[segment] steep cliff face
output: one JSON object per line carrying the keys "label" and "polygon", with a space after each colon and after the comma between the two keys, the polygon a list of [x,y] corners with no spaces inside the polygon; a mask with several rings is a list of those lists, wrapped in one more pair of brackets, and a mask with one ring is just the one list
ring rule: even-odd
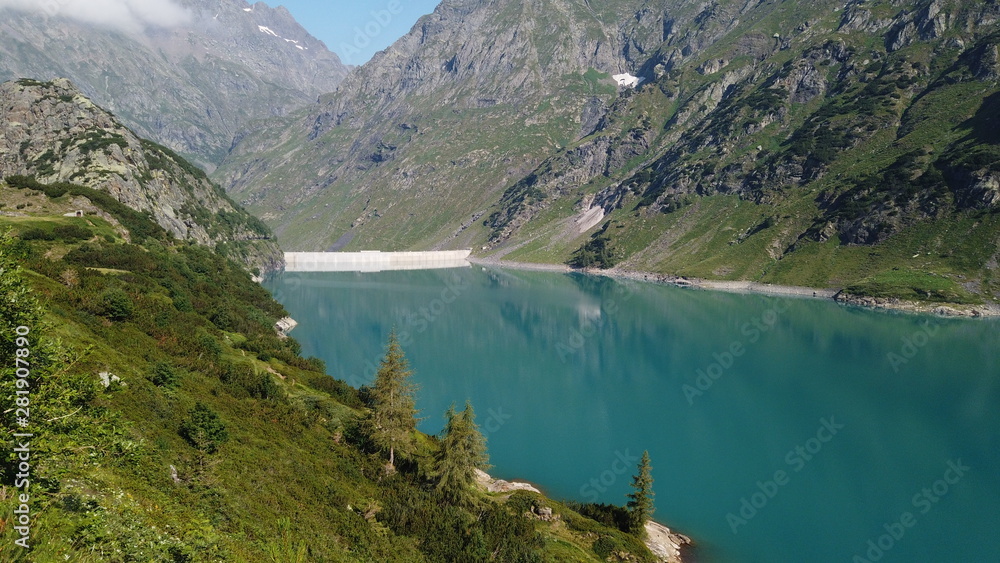
{"label": "steep cliff face", "polygon": [[448,0],[415,24],[411,32],[348,77],[335,92],[296,117],[294,124],[276,134],[273,129],[244,137],[216,176],[233,194],[275,227],[289,246],[299,249],[325,249],[346,233],[355,233],[354,246],[373,245],[388,248],[469,245],[471,239],[464,233],[507,186],[556,149],[574,141],[597,122],[618,87],[612,75],[638,71],[643,51],[660,43],[670,27],[662,8],[640,0],[594,3],[561,0],[487,1]]}
{"label": "steep cliff face", "polygon": [[[505,0],[494,2],[446,1],[407,35],[286,126],[274,123],[241,139],[217,176],[295,249],[471,247],[521,260],[564,261],[597,254],[628,267],[677,274],[833,286],[884,275],[933,287],[942,273],[972,292],[997,292],[994,252],[977,251],[971,241],[992,248],[998,244],[998,142],[995,136],[1000,3],[969,0],[766,2],[743,0],[647,2],[632,0],[592,3],[563,0]],[[911,256],[935,258],[910,264]]]}
{"label": "steep cliff face", "polygon": [[[605,224],[595,235],[614,248],[614,260],[633,267],[712,277],[747,277],[789,281],[793,267],[814,270],[816,257],[845,247],[891,245],[892,251],[876,250],[863,266],[852,249],[843,273],[828,266],[810,274],[809,284],[834,284],[887,267],[886,262],[906,258],[939,253],[943,263],[920,262],[925,271],[961,272],[956,278],[977,291],[996,282],[992,258],[998,239],[1000,137],[996,136],[998,14],[997,3],[929,1],[909,3],[853,2],[826,12],[819,6],[759,5],[733,19],[733,5],[715,4],[689,22],[675,21],[681,28],[715,20],[718,40],[703,44],[684,32],[667,39],[644,67],[653,70],[646,84],[617,98],[592,135],[557,152],[508,188],[486,221],[489,248],[516,248],[528,241],[530,250],[514,253],[518,259],[565,257],[573,244],[584,250],[592,243],[566,226]],[[987,250],[973,250],[955,231],[971,227]],[[893,263],[893,271],[906,271],[912,266]],[[719,208],[720,197],[738,198]]]}
{"label": "steep cliff face", "polygon": [[183,0],[186,17],[164,26],[149,25],[143,29],[122,29],[48,15],[46,2],[31,11],[0,9],[0,79],[33,78],[45,80],[68,76],[91,99],[114,113],[133,130],[190,157],[206,168],[214,168],[228,151],[238,130],[252,120],[283,115],[312,102],[321,94],[333,90],[349,70],[322,43],[307,33],[283,7],[273,9],[262,3],[251,5],[242,0]]}
{"label": "steep cliff face", "polygon": [[168,149],[138,137],[111,115],[94,104],[66,79],[46,82],[24,79],[0,85],[0,177],[19,175],[33,176],[42,183],[70,182],[105,191],[132,209],[147,213],[160,225],[177,238],[212,247],[224,242],[233,245],[233,258],[261,271],[277,269],[282,263],[282,257],[268,228],[239,207],[201,171]]}

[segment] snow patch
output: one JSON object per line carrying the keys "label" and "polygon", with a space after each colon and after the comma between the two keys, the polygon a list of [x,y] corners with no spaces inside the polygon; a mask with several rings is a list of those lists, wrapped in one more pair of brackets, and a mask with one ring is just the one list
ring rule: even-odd
{"label": "snow patch", "polygon": [[248,12],[253,12],[253,8],[244,8],[243,11]]}
{"label": "snow patch", "polygon": [[298,42],[300,41],[285,38],[283,39],[287,42],[290,42],[296,44],[300,43]]}
{"label": "snow patch", "polygon": [[280,37],[274,32],[272,30],[265,26],[258,25],[258,29],[262,32],[271,35],[275,37]]}
{"label": "snow patch", "polygon": [[295,47],[301,50],[306,50],[308,49],[300,45],[295,45]]}
{"label": "snow patch", "polygon": [[578,232],[583,233],[600,223],[605,215],[604,210],[600,205],[594,206],[580,213],[575,222],[578,226]]}
{"label": "snow patch", "polygon": [[625,73],[621,74],[615,75],[613,77],[617,82],[619,86],[635,88],[644,81],[643,79],[632,75],[629,73]]}

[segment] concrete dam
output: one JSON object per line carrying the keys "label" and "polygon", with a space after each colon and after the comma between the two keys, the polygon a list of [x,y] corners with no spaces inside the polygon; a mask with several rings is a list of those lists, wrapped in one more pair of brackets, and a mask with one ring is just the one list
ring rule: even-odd
{"label": "concrete dam", "polygon": [[470,267],[468,259],[472,249],[463,250],[396,252],[367,251],[353,252],[285,252],[285,272],[373,272],[393,270],[410,270]]}

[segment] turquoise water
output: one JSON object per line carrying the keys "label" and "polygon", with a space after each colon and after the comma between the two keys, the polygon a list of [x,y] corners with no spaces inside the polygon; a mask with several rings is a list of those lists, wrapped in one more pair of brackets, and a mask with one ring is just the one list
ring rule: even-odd
{"label": "turquoise water", "polygon": [[1000,561],[1000,335],[998,322],[885,313],[845,307],[826,300],[790,299],[701,291],[578,275],[471,269],[363,274],[284,274],[266,284],[300,324],[294,333],[306,353],[325,359],[330,373],[355,385],[371,382],[390,327],[395,325],[415,374],[424,432],[439,432],[447,405],[471,400],[488,439],[494,476],[530,480],[556,498],[623,504],[639,455],[648,449],[652,460],[657,519],[696,539],[701,562]]}

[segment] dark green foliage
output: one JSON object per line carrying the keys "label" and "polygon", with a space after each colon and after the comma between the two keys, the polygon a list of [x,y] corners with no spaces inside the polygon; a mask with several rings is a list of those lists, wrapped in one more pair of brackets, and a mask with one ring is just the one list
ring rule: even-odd
{"label": "dark green foliage", "polygon": [[147,158],[153,168],[170,172],[170,163],[177,166],[182,170],[193,177],[200,180],[207,180],[208,178],[204,171],[178,155],[167,147],[148,140],[142,139],[141,144],[143,148],[146,152]]}
{"label": "dark green foliage", "polygon": [[50,197],[60,197],[67,193],[88,198],[93,204],[115,217],[120,223],[128,229],[134,241],[138,242],[148,238],[164,241],[172,239],[171,235],[154,221],[148,213],[141,213],[134,210],[116,200],[108,193],[90,188],[69,183],[61,182],[46,185],[38,182],[33,177],[23,176],[8,176],[3,179],[10,186],[21,189],[33,189],[41,191]]}
{"label": "dark green foliage", "polygon": [[593,549],[595,553],[603,559],[608,559],[611,555],[613,553],[621,550],[622,546],[612,536],[601,536],[594,542]]}
{"label": "dark green foliage", "polygon": [[74,224],[69,225],[59,225],[54,228],[53,232],[57,238],[70,243],[89,239],[93,236],[93,232],[86,228]]}
{"label": "dark green foliage", "polygon": [[86,228],[78,225],[57,225],[50,230],[42,227],[34,227],[28,228],[19,233],[18,237],[23,240],[42,240],[47,241],[62,240],[69,243],[73,243],[89,239],[93,236],[93,232]]}
{"label": "dark green foliage", "polygon": [[69,252],[64,259],[68,263],[88,267],[116,269],[148,274],[154,272],[157,268],[156,259],[138,245],[126,244],[85,243]]}
{"label": "dark green foliage", "polygon": [[596,267],[602,269],[612,268],[616,264],[616,259],[612,248],[610,236],[606,234],[610,221],[605,223],[601,229],[592,235],[590,240],[574,253],[569,263],[572,267],[585,268]]}
{"label": "dark green foliage", "polygon": [[123,290],[115,288],[107,291],[101,296],[101,314],[114,321],[124,321],[131,317],[134,311],[135,306],[131,296]]}
{"label": "dark green foliage", "polygon": [[631,524],[628,510],[624,507],[610,504],[586,503],[571,503],[568,505],[581,515],[612,528],[617,529],[624,532],[628,532]]}
{"label": "dark green foliage", "polygon": [[510,219],[525,207],[535,202],[545,199],[546,195],[537,185],[539,181],[539,174],[543,174],[546,170],[530,174],[506,190],[502,196],[499,205],[501,210],[493,213],[484,221],[484,225],[494,228],[494,235],[500,232]]}
{"label": "dark green foliage", "polygon": [[629,516],[629,532],[641,538],[646,538],[645,524],[654,513],[651,468],[648,451],[644,451],[638,467],[638,473],[633,477],[632,488],[635,490],[627,495],[629,499],[627,505]]}
{"label": "dark green foliage", "polygon": [[150,378],[154,385],[167,388],[174,388],[179,385],[180,379],[173,367],[169,363],[163,362],[157,362],[152,366]]}
{"label": "dark green foliage", "polygon": [[459,561],[473,563],[496,561],[534,563],[543,561],[536,551],[542,544],[531,521],[509,507],[500,505],[488,506],[472,514],[453,506],[437,502],[437,496],[409,485],[397,477],[385,488],[382,499],[382,508],[377,518],[396,533],[421,538],[421,549],[430,561],[443,562]]}
{"label": "dark green foliage", "polygon": [[440,446],[435,458],[433,474],[437,482],[436,489],[445,499],[453,504],[471,504],[473,497],[471,493],[475,483],[475,469],[485,470],[489,468],[485,439],[475,423],[475,415],[471,405],[467,402],[464,410],[457,414],[452,404],[445,416],[447,420]]}
{"label": "dark green foliage", "polygon": [[217,413],[199,401],[180,425],[179,433],[191,446],[206,453],[215,453],[220,445],[229,440],[229,435],[225,425]]}
{"label": "dark green foliage", "polygon": [[124,149],[128,146],[125,138],[121,135],[112,133],[102,130],[91,130],[76,138],[68,138],[63,141],[64,148],[76,143],[76,147],[82,154],[86,154],[97,151],[102,151],[114,145]]}
{"label": "dark green foliage", "polygon": [[252,364],[245,362],[238,363],[230,362],[223,362],[219,369],[219,378],[234,397],[241,398],[251,398],[267,400],[271,400],[284,398],[283,392],[268,372],[259,372]]}
{"label": "dark green foliage", "polygon": [[412,455],[415,450],[414,434],[416,426],[415,386],[410,380],[412,373],[409,369],[396,335],[394,329],[389,337],[385,355],[381,361],[371,392],[371,410],[364,424],[369,439],[380,449],[389,454],[389,466],[394,466],[397,450],[404,458]]}
{"label": "dark green foliage", "polygon": [[[325,374],[325,369],[316,369],[314,374],[310,374],[307,381],[308,385],[313,388],[327,393],[345,405],[356,408],[360,408],[364,406],[360,399],[358,390],[352,387],[343,381],[332,377]],[[321,359],[316,361],[322,363]]]}
{"label": "dark green foliage", "polygon": [[[31,329],[35,327],[40,317],[39,305],[24,279],[20,265],[20,255],[15,246],[15,241],[11,239],[7,233],[0,233],[0,352],[3,358],[14,358],[16,349],[24,346],[16,346],[17,327],[25,326]],[[9,363],[0,368],[5,376],[10,368]]]}
{"label": "dark green foliage", "polygon": [[24,230],[19,233],[18,236],[21,240],[28,241],[36,240],[53,241],[57,238],[54,232],[37,227],[33,227]]}
{"label": "dark green foliage", "polygon": [[17,84],[26,87],[41,87],[48,88],[55,87],[53,83],[49,81],[40,81],[35,79],[27,78],[22,78],[17,80]]}

